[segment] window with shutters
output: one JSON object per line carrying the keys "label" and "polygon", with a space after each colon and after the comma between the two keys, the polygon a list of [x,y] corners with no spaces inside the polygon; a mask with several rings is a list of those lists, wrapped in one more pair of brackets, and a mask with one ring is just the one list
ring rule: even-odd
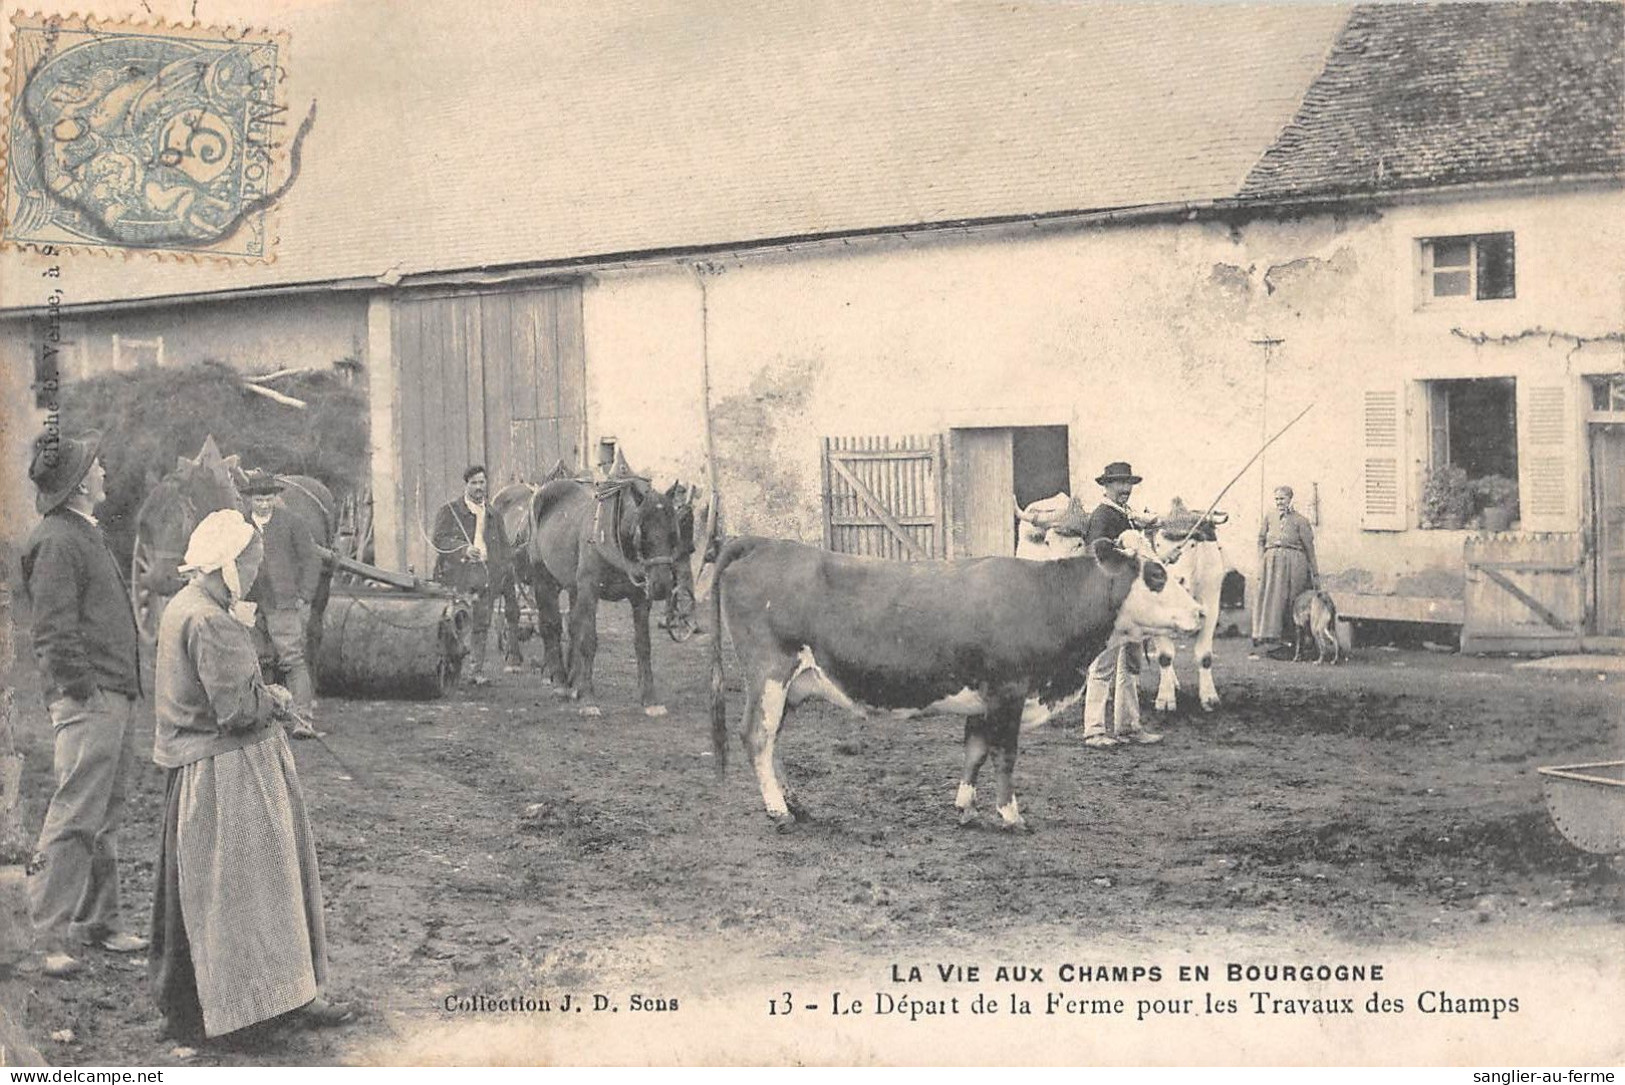
{"label": "window with shutters", "polygon": [[1424,306],[1447,304],[1458,301],[1479,301],[1509,299],[1516,297],[1515,236],[1510,232],[1419,239],[1419,277],[1418,304]]}
{"label": "window with shutters", "polygon": [[[1489,505],[1515,505],[1519,470],[1516,386],[1511,378],[1427,381],[1429,424],[1428,486],[1425,492],[1420,525],[1424,528],[1459,528]],[[1459,488],[1459,515],[1439,516],[1441,507],[1448,512],[1451,494],[1442,491]]]}

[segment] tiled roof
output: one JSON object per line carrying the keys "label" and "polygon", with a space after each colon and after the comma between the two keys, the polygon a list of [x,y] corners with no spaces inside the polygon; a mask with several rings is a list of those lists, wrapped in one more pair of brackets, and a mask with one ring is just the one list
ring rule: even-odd
{"label": "tiled roof", "polygon": [[1625,171],[1625,6],[1617,2],[1373,4],[1357,8],[1294,118],[1248,176],[1241,195],[1266,200],[1305,195],[1377,192],[1474,182]]}
{"label": "tiled roof", "polygon": [[[1314,5],[1097,4],[1042,0],[595,0],[591,3],[396,4],[377,0],[346,0],[288,9],[290,114],[320,103],[300,177],[274,218],[280,239],[273,264],[225,269],[132,258],[75,262],[68,300],[79,302],[582,258],[929,223],[1228,197],[1292,114],[1349,11]],[[8,253],[0,256],[0,284],[29,280]]]}

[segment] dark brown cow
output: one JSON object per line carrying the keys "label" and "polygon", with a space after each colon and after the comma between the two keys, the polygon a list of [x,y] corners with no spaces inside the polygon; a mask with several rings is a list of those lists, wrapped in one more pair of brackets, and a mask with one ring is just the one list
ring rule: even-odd
{"label": "dark brown cow", "polygon": [[1154,561],[1143,562],[1103,540],[1079,557],[1048,563],[993,557],[950,562],[903,563],[835,554],[795,543],[748,537],[729,541],[719,556],[713,589],[713,745],[719,775],[725,767],[727,731],[721,655],[722,613],[745,673],[744,745],[752,760],[768,813],[781,827],[807,816],[786,787],[774,747],[787,710],[814,695],[861,714],[877,709],[906,714],[937,712],[965,715],[965,769],[955,802],[965,822],[973,819],[976,776],[990,752],[996,760],[998,811],[1006,827],[1023,825],[1011,779],[1019,730],[1077,703],[1088,663],[1109,644],[1166,632],[1195,633],[1203,619],[1199,604]]}

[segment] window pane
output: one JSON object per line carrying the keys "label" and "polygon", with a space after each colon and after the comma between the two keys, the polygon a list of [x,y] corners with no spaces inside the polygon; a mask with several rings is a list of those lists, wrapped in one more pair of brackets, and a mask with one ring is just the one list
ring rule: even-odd
{"label": "window pane", "polygon": [[1460,296],[1466,296],[1469,292],[1470,284],[1468,271],[1454,271],[1435,273],[1433,277],[1433,293],[1435,297]]}
{"label": "window pane", "polygon": [[1625,411],[1625,374],[1611,376],[1594,376],[1588,378],[1592,395],[1592,409],[1598,411]]}
{"label": "window pane", "polygon": [[1435,268],[1457,267],[1464,268],[1469,266],[1471,251],[1471,238],[1447,238],[1432,241],[1433,264]]}
{"label": "window pane", "polygon": [[1477,237],[1478,263],[1477,299],[1495,299],[1515,297],[1514,250],[1513,233],[1498,233]]}

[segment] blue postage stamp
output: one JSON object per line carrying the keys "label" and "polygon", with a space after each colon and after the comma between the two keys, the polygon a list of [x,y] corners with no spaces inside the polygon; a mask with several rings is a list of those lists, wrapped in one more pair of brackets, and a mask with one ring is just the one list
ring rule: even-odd
{"label": "blue postage stamp", "polygon": [[281,163],[285,107],[280,98],[286,39],[274,33],[213,28],[133,25],[72,18],[15,16],[7,92],[4,220],[0,240],[15,246],[135,250],[253,260],[271,258],[268,213],[297,172],[297,153],[286,167]]}

